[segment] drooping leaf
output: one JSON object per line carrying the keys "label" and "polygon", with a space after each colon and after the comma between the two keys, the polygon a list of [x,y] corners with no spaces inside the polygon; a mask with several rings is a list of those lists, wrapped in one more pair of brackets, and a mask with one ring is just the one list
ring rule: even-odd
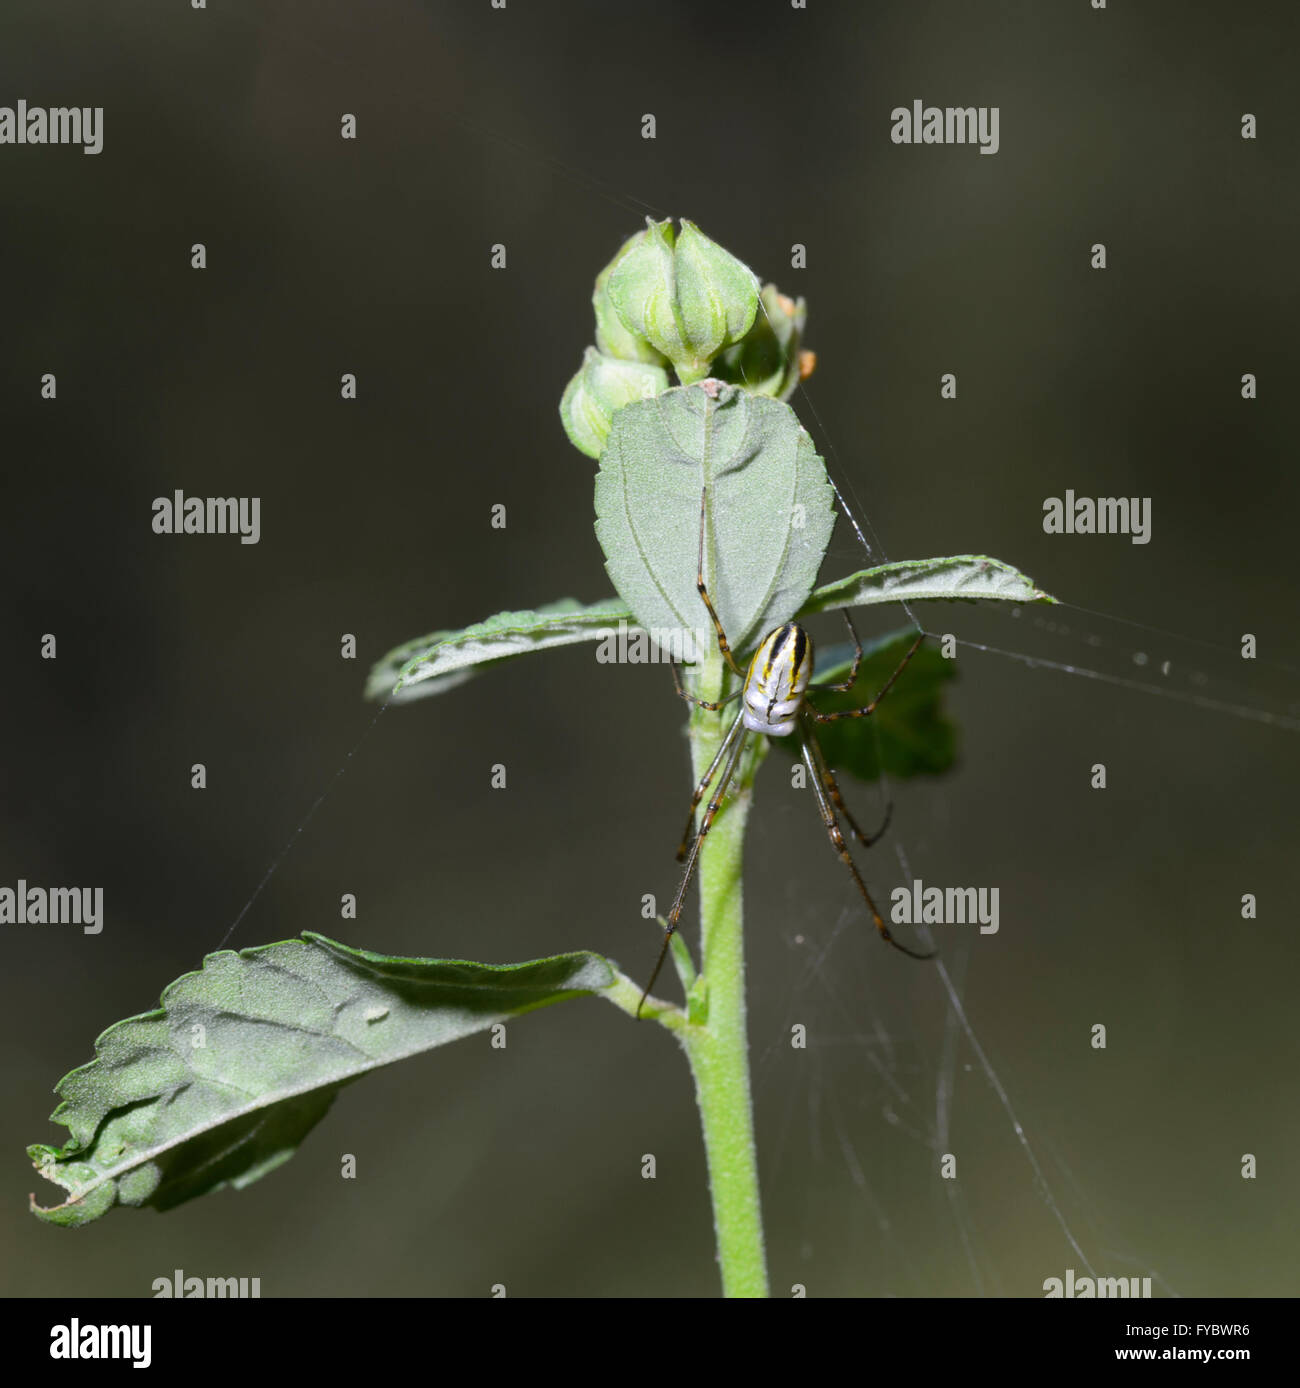
{"label": "drooping leaf", "polygon": [[818,588],[798,612],[801,617],[825,611],[897,601],[992,599],[1027,603],[1056,601],[1013,567],[990,557],[970,555],[894,562],[864,570]]}
{"label": "drooping leaf", "polygon": [[601,639],[606,632],[631,619],[629,608],[616,597],[588,605],[566,598],[533,611],[503,612],[462,630],[439,631],[406,643],[390,652],[373,666],[366,685],[366,697],[377,701],[393,696],[394,702],[404,702],[447,691],[478,673],[479,668],[536,651]]}
{"label": "drooping leaf", "polygon": [[[921,645],[873,714],[866,718],[842,720],[816,726],[816,736],[833,771],[868,781],[877,780],[883,770],[891,778],[901,779],[920,774],[939,774],[949,769],[956,757],[956,728],[946,715],[943,702],[944,684],[956,675],[956,662],[943,657],[932,640]],[[845,692],[814,691],[809,697],[816,710],[827,713],[866,706],[878,695],[915,640],[915,629],[906,628],[863,644],[863,657],[853,689]],[[815,683],[843,683],[851,671],[853,647],[847,642],[817,653]],[[801,754],[797,737],[775,740],[784,752],[796,758]]]}
{"label": "drooping leaf", "polygon": [[711,380],[624,406],[616,413],[595,484],[596,532],[617,591],[661,648],[691,649],[693,640],[707,647],[715,638],[696,586],[702,492],[707,485],[705,582],[734,650],[745,653],[770,629],[791,618],[808,599],[831,534],[833,490],[810,438],[788,405]]}
{"label": "drooping leaf", "polygon": [[208,955],[201,970],[182,976],[164,990],[161,1009],[115,1023],[96,1040],[96,1059],[63,1077],[56,1089],[62,1101],[51,1117],[72,1133],[62,1149],[36,1144],[27,1150],[40,1173],[70,1192],[64,1204],[32,1210],[46,1222],[77,1227],[98,1218],[116,1203],[165,1209],[227,1184],[241,1189],[289,1159],[342,1086],[373,1070],[550,1004],[613,985],[616,973],[602,956],[583,951],[512,965],[390,956],[352,948],[307,931],[301,939]]}

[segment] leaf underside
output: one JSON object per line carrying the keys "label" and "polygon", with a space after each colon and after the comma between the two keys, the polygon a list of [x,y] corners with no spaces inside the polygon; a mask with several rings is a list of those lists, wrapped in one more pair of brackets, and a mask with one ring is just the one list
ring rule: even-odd
{"label": "leaf underside", "polygon": [[988,556],[966,555],[922,560],[897,561],[867,569],[819,587],[800,611],[802,617],[825,611],[897,601],[970,601],[986,599],[1023,603],[1056,601],[1015,568]]}
{"label": "leaf underside", "polygon": [[[629,635],[642,630],[620,598],[612,597],[587,605],[566,598],[532,611],[502,612],[464,629],[440,631],[401,645],[373,665],[365,691],[369,699],[406,702],[452,689],[486,667],[541,650],[600,640],[626,622]],[[841,608],[868,606],[889,602],[947,600],[994,600],[1025,602],[1055,602],[1013,567],[985,556],[953,556],[925,560],[903,561],[868,569],[817,588],[797,612],[799,618]]]}
{"label": "leaf underside", "polygon": [[629,609],[618,598],[609,598],[586,606],[573,599],[562,599],[534,611],[502,612],[464,629],[435,632],[396,647],[372,667],[365,690],[367,699],[407,702],[456,687],[484,667],[536,651],[600,639],[605,631],[632,619]]}
{"label": "leaf underside", "polygon": [[704,579],[733,648],[744,651],[797,612],[811,593],[833,527],[832,490],[811,440],[788,405],[717,382],[671,389],[653,398],[626,405],[615,414],[595,485],[596,531],[614,587],[655,640],[657,633],[691,633],[711,642],[714,632],[697,588],[701,503],[707,486]]}
{"label": "leaf underside", "polygon": [[508,966],[392,956],[352,948],[308,931],[300,939],[206,956],[201,970],[182,976],[164,990],[161,1009],[117,1022],[97,1038],[95,1059],[65,1076],[55,1089],[62,1101],[51,1117],[72,1134],[62,1149],[38,1144],[27,1149],[37,1171],[69,1192],[64,1204],[32,1211],[47,1222],[76,1228],[98,1218],[116,1203],[165,1209],[227,1184],[241,1189],[289,1159],[307,1132],[323,1117],[341,1087],[366,1073],[554,1002],[603,989],[615,980],[610,964],[600,956],[583,951]]}

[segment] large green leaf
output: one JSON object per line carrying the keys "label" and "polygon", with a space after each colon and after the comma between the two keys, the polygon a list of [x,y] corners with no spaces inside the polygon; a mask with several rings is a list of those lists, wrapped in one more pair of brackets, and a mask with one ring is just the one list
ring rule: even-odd
{"label": "large green leaf", "polygon": [[1053,602],[1057,601],[1036,587],[1032,580],[1005,563],[985,556],[967,555],[894,562],[864,570],[818,588],[798,612],[801,617],[836,609],[898,601],[994,599],[1017,602]]}
{"label": "large green leaf", "polygon": [[503,612],[462,630],[438,631],[396,647],[373,666],[366,685],[366,698],[381,700],[392,696],[394,702],[405,702],[450,689],[477,674],[477,668],[545,649],[601,639],[604,633],[631,619],[629,608],[616,597],[585,606],[572,599],[563,599],[533,611]]}
{"label": "large green leaf", "polygon": [[32,1209],[42,1220],[66,1226],[86,1225],[117,1203],[165,1209],[227,1184],[241,1189],[289,1159],[304,1136],[326,1112],[339,1088],[363,1074],[548,1004],[608,988],[617,975],[600,955],[582,951],[504,967],[452,960],[395,957],[352,948],[307,931],[301,939],[208,955],[201,970],[182,976],[164,990],[161,1009],[116,1023],[97,1038],[95,1059],[64,1077],[55,1090],[63,1099],[51,1118],[72,1132],[63,1149],[36,1144],[27,1150],[38,1170],[70,1193],[63,1205]]}
{"label": "large green leaf", "polygon": [[788,405],[713,380],[623,406],[615,415],[595,485],[596,530],[615,589],[662,647],[673,639],[689,650],[684,633],[712,642],[712,628],[696,587],[702,491],[708,487],[705,582],[734,650],[745,652],[772,628],[791,618],[808,599],[831,534],[833,490],[810,438]]}
{"label": "large green leaf", "polygon": [[[950,768],[956,756],[956,731],[943,706],[944,685],[956,675],[956,662],[941,655],[933,640],[922,645],[870,717],[818,725],[815,732],[831,770],[869,781],[877,779],[882,771],[895,780],[921,774],[940,774]],[[855,685],[847,692],[813,692],[810,700],[818,711],[827,713],[866,706],[878,695],[912,645],[917,631],[909,627],[863,644],[863,657]],[[846,643],[817,652],[816,683],[842,683],[851,671],[853,647]],[[774,740],[781,749],[796,758],[801,753],[797,736]]]}

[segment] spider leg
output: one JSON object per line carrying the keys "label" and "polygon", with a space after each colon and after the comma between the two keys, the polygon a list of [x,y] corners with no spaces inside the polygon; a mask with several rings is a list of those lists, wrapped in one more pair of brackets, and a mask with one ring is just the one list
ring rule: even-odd
{"label": "spider leg", "polygon": [[801,741],[804,760],[810,773],[818,804],[831,844],[850,873],[871,914],[874,924],[883,939],[911,958],[923,960],[933,957],[936,951],[919,952],[906,947],[894,939],[873,900],[855,864],[846,844],[831,802],[819,777],[808,728],[804,725]]}
{"label": "spider leg", "polygon": [[693,793],[683,836],[676,854],[677,861],[681,863],[685,860],[694,829],[696,810],[724,757],[729,750],[731,741],[741,727],[743,715],[738,714],[720,745],[717,753]]}
{"label": "spider leg", "polygon": [[847,608],[841,610],[855,646],[855,653],[850,673],[844,682],[810,685],[809,689],[838,692],[847,692],[852,689],[856,681],[863,654],[863,648]]}
{"label": "spider leg", "polygon": [[875,698],[868,705],[859,708],[827,713],[820,713],[809,704],[808,710],[817,723],[826,723],[848,718],[866,717],[872,714],[878,705],[890,690],[896,680],[915,654],[925,637],[926,633],[921,632]]}
{"label": "spider leg", "polygon": [[807,738],[817,764],[821,782],[832,800],[840,818],[846,822],[852,834],[864,848],[870,848],[885,834],[891,821],[893,806],[892,801],[887,804],[884,817],[880,827],[874,834],[868,835],[862,831],[844,801],[833,772],[827,763],[824,752],[814,736],[809,731]]}
{"label": "spider leg", "polygon": [[[706,808],[699,832],[692,842],[682,878],[667,920],[664,942],[652,974],[639,1002],[636,1015],[639,1020],[642,1008],[658,976],[670,947],[671,939],[677,928],[688,889],[695,873],[700,853],[747,742],[747,733],[738,717],[723,743],[731,741],[738,727],[742,728],[741,734],[736,737],[722,773]],[[721,750],[714,763],[715,768],[721,757]]]}
{"label": "spider leg", "polygon": [[697,589],[714,625],[719,647],[730,668],[735,674],[743,679],[745,674],[737,664],[730,647],[721,621],[710,599],[705,583],[703,570],[704,562],[704,548],[706,524],[706,504],[708,489],[707,484],[702,491],[697,569]]}
{"label": "spider leg", "polygon": [[702,700],[689,693],[684,687],[681,681],[679,666],[676,661],[670,661],[670,666],[678,696],[684,700],[698,707],[711,711],[717,711],[740,696],[743,690],[737,690],[726,696],[721,701],[713,702]]}

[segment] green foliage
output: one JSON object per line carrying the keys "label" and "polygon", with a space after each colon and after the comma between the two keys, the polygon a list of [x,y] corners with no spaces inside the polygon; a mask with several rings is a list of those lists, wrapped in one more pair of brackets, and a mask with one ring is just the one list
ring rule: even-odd
{"label": "green foliage", "polygon": [[711,366],[712,374],[722,380],[739,385],[748,391],[787,400],[798,386],[801,376],[800,348],[806,317],[805,300],[793,301],[779,292],[774,284],[767,284],[760,293],[763,311],[758,314],[750,331],[740,342],[722,352]]}
{"label": "green foliage", "polygon": [[74,1228],[98,1218],[116,1203],[166,1209],[225,1185],[241,1189],[289,1159],[307,1132],[323,1117],[341,1087],[365,1073],[555,1002],[602,990],[616,981],[614,971],[603,957],[583,951],[503,967],[463,961],[396,957],[355,949],[306,931],[301,939],[208,955],[201,970],[182,976],[164,990],[161,1009],[115,1023],[96,1040],[96,1059],[66,1075],[56,1088],[62,1101],[50,1118],[72,1133],[64,1148],[32,1145],[27,1152],[42,1175],[69,1191],[64,1204],[32,1210],[45,1221]]}
{"label": "green foliage", "polygon": [[[440,631],[402,644],[374,664],[367,681],[366,698],[406,702],[450,690],[476,674],[483,667],[555,647],[602,640],[624,622],[630,636],[640,630],[629,607],[617,597],[586,605],[566,598],[532,611],[504,612],[460,630]],[[797,613],[801,619],[819,612],[898,601],[990,599],[1019,602],[1055,602],[1009,565],[979,555],[896,563],[865,570],[817,589]]]}
{"label": "green foliage", "polygon": [[788,406],[717,382],[669,390],[655,399],[628,404],[616,413],[595,485],[596,529],[611,580],[644,629],[655,631],[702,633],[712,640],[712,628],[696,587],[702,490],[707,486],[705,581],[732,645],[738,652],[752,648],[767,631],[792,617],[810,595],[833,526],[832,489],[810,438]]}
{"label": "green foliage", "polygon": [[[117,1203],[166,1209],[221,1186],[244,1187],[288,1160],[343,1086],[367,1072],[563,999],[597,993],[631,1015],[652,1017],[680,1038],[694,1073],[708,1156],[720,1268],[729,1294],[762,1295],[767,1288],[747,1069],[739,875],[747,798],[731,804],[699,851],[702,948],[699,975],[679,934],[671,948],[688,1001],[684,1012],[654,999],[641,1011],[641,989],[598,954],[579,952],[507,966],[385,956],[317,936],[207,956],[202,968],[168,985],[159,1010],[121,1021],[98,1037],[95,1060],[63,1077],[53,1120],[70,1129],[65,1146],[27,1149],[38,1170],[69,1193],[63,1204],[33,1211],[51,1224],[84,1226]],[[622,622],[691,649],[699,637],[719,671],[713,629],[697,589],[701,499],[705,500],[704,580],[738,657],[782,622],[840,608],[932,600],[1054,601],[1009,565],[980,555],[887,563],[813,589],[833,526],[832,488],[810,438],[784,401],[812,359],[801,351],[806,307],[764,286],[743,263],[684,221],[654,223],[628,240],[595,284],[596,342],[565,392],[560,412],[572,442],[601,463],[595,486],[596,533],[618,596],[587,606],[568,598],[533,611],[503,612],[464,629],[438,631],[392,650],[369,673],[367,697],[407,701],[454,688],[486,666],[541,650],[604,638]],[[820,740],[832,767],[867,778],[938,773],[953,763],[956,736],[941,707],[953,663],[923,646],[872,718],[821,725]],[[887,681],[914,635],[905,630],[870,644],[853,691],[813,696],[822,712],[869,703]],[[706,765],[720,723],[697,716],[690,721],[693,760]],[[816,679],[843,678],[851,650],[823,651]],[[668,388],[670,363],[684,385]]]}
{"label": "green foliage", "polygon": [[968,555],[894,562],[864,570],[818,588],[799,612],[801,617],[832,610],[897,601],[970,600],[989,599],[1021,603],[1040,602],[1053,603],[1057,601],[1037,588],[1031,580],[1009,565],[986,556]]}
{"label": "green foliage", "polygon": [[[939,774],[950,769],[956,757],[956,729],[944,712],[943,698],[945,683],[956,676],[956,663],[942,656],[932,640],[922,644],[877,710],[867,718],[844,720],[817,726],[817,737],[831,768],[839,774],[848,773],[868,782],[878,779],[882,771],[893,779]],[[916,638],[916,630],[907,628],[863,644],[864,654],[855,686],[847,692],[815,692],[812,697],[818,711],[827,713],[866,706],[877,696]],[[853,649],[849,642],[818,652],[815,683],[842,683],[851,671]],[[800,754],[798,739],[792,736],[777,741],[781,749],[797,760]]]}
{"label": "green foliage", "polygon": [[566,598],[532,611],[502,612],[462,630],[439,631],[403,644],[390,652],[372,667],[365,690],[368,699],[383,700],[392,695],[395,702],[405,702],[452,689],[477,673],[480,668],[537,651],[599,639],[621,621],[629,622],[632,614],[621,600],[612,598],[587,606]]}

